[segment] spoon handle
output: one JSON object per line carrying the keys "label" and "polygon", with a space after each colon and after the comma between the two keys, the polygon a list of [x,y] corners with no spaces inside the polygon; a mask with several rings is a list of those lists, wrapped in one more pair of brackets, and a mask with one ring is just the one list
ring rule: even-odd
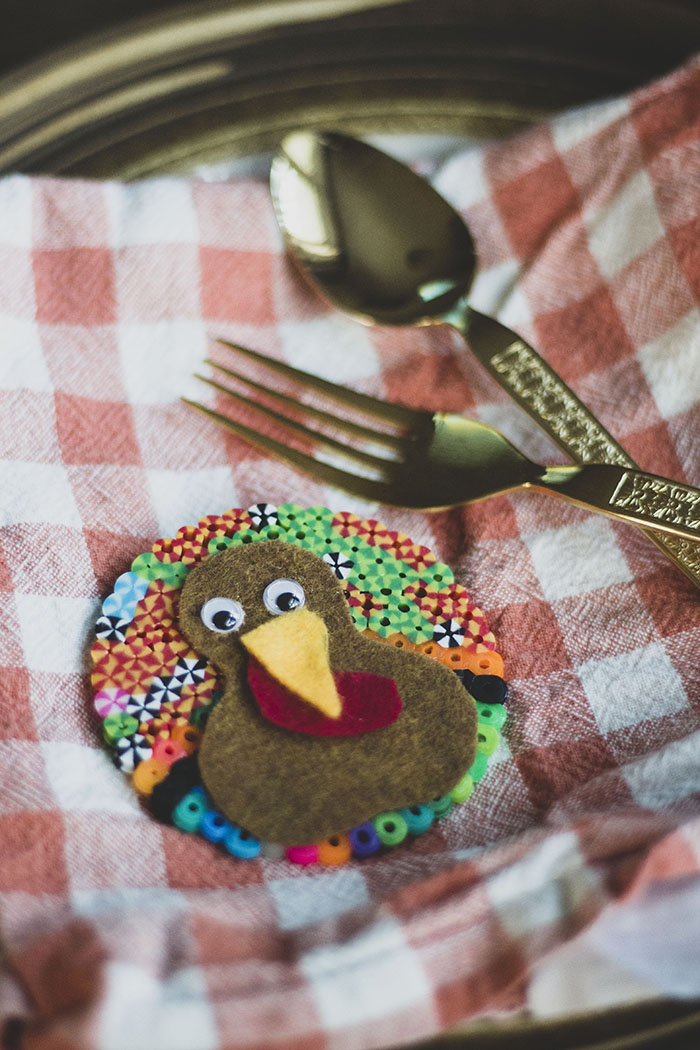
{"label": "spoon handle", "polygon": [[[606,463],[635,469],[636,464],[557,374],[530,345],[501,323],[468,307],[455,325],[479,360],[497,381],[549,435],[559,447],[579,463]],[[645,534],[661,550],[700,588],[700,544],[644,527]]]}

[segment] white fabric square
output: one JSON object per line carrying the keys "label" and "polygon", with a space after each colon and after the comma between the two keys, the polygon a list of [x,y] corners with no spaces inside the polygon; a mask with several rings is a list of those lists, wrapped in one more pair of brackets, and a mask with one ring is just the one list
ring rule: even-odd
{"label": "white fabric square", "polygon": [[[360,325],[340,315],[331,316],[290,323],[280,322],[278,333],[283,346],[285,359],[293,366],[342,384],[376,375],[380,369],[378,357],[367,330]],[[319,354],[318,346],[326,346],[326,352]]]}
{"label": "white fabric square", "polygon": [[662,238],[665,232],[655,205],[653,188],[646,170],[639,170],[623,185],[618,193],[608,203],[583,218],[587,229],[589,247],[597,262],[603,276],[609,279]]}
{"label": "white fabric square", "polygon": [[198,225],[188,182],[165,178],[141,183],[133,183],[125,187],[115,183],[106,184],[106,194],[113,247],[130,245],[190,243],[198,243]]}
{"label": "white fabric square", "polygon": [[0,460],[0,490],[3,494],[0,517],[1,523],[7,525],[30,522],[37,522],[64,525],[80,528],[82,523],[65,468],[61,465],[9,460]]}
{"label": "white fabric square", "polygon": [[700,401],[700,310],[693,308],[675,324],[639,351],[639,361],[647,382],[661,414],[666,419],[693,407]]}
{"label": "white fabric square", "polygon": [[521,268],[520,260],[510,259],[490,267],[478,269],[472,286],[469,292],[469,302],[476,309],[498,318],[504,325],[531,324],[532,316],[526,297],[518,285]]}
{"label": "white fabric square", "polygon": [[683,799],[700,792],[700,730],[687,737],[673,742],[647,756],[623,767],[622,773],[638,805],[650,809],[664,809]]}
{"label": "white fabric square", "polygon": [[630,570],[616,543],[613,531],[608,520],[592,515],[580,523],[559,529],[523,537],[530,551],[545,598],[551,602],[564,598],[631,580]]}
{"label": "white fabric square", "polygon": [[107,752],[76,743],[64,741],[41,742],[45,765],[48,780],[61,809],[69,811],[108,813],[130,815],[138,819],[147,819],[140,809],[137,796],[126,777],[116,769]]}
{"label": "white fabric square", "polygon": [[0,388],[11,389],[29,389],[41,391],[52,390],[52,384],[42,350],[37,327],[33,322],[16,318],[0,311],[0,330],[2,334],[2,344],[0,348]]}
{"label": "white fabric square", "polygon": [[370,903],[370,898],[364,876],[361,872],[348,868],[342,868],[337,871],[324,873],[307,878],[272,880],[266,884],[274,899],[278,912],[280,928],[287,930],[297,929],[349,911]]}
{"label": "white fabric square", "polygon": [[192,471],[147,470],[146,474],[154,508],[159,525],[159,535],[172,537],[181,526],[193,524],[206,515],[237,505],[237,499],[232,472],[228,466]]}
{"label": "white fabric square", "polygon": [[0,243],[23,248],[32,248],[32,229],[33,193],[31,180],[18,174],[0,179],[0,212],[2,219],[0,226]]}
{"label": "white fabric square", "polygon": [[600,103],[596,103],[571,110],[554,119],[552,123],[552,135],[558,151],[564,152],[601,131],[616,121],[625,118],[629,112],[629,101],[625,96]]}
{"label": "white fabric square", "polygon": [[198,321],[177,320],[148,323],[122,323],[117,327],[118,346],[128,400],[133,404],[171,403],[183,395],[201,401],[205,387],[193,377],[194,370],[201,370],[208,342],[204,325]]}
{"label": "white fabric square", "polygon": [[147,1050],[219,1050],[220,1042],[205,975],[199,967],[183,967],[174,972],[156,974],[142,966],[112,960],[105,968],[102,995],[98,1012],[96,1050]]}
{"label": "white fabric square", "polygon": [[662,644],[655,642],[643,648],[598,660],[591,660],[578,667],[577,671],[601,732],[606,733],[650,719],[676,713],[687,707],[688,699],[682,682]]}
{"label": "white fabric square", "polygon": [[350,941],[313,950],[302,959],[301,968],[310,984],[310,989],[323,1025],[331,1031],[340,1031],[424,1004],[432,999],[431,987],[416,955],[406,941],[400,924],[392,918],[386,918]]}
{"label": "white fabric square", "polygon": [[28,594],[16,594],[17,615],[20,625],[23,647],[28,667],[32,670],[64,674],[80,674],[85,672],[84,655],[86,638],[92,637],[92,631],[100,612],[99,600],[85,598]]}
{"label": "white fabric square", "polygon": [[480,148],[471,148],[457,153],[444,163],[435,177],[434,182],[435,188],[457,209],[464,210],[488,198],[490,194],[489,184],[483,167],[484,155]]}
{"label": "white fabric square", "polygon": [[561,917],[562,895],[566,895],[567,905],[573,913],[600,883],[600,876],[588,866],[581,853],[576,833],[566,832],[536,845],[513,865],[505,868],[486,882],[488,898],[498,913],[500,921],[512,937],[524,937],[533,930],[544,929]]}

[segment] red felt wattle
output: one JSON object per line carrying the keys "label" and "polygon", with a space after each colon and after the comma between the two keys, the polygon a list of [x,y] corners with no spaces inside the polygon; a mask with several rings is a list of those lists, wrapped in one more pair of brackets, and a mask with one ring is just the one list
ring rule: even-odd
{"label": "red felt wattle", "polygon": [[317,736],[355,735],[383,728],[396,721],[402,709],[402,700],[395,682],[392,678],[364,672],[334,672],[333,677],[341,700],[342,708],[340,716],[336,719],[327,716],[277,681],[252,655],[248,663],[248,681],[263,716],[282,728]]}

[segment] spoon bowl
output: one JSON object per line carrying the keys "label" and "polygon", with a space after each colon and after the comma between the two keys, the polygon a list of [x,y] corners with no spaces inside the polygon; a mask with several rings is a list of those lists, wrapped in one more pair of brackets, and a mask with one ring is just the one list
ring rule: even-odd
{"label": "spoon bowl", "polygon": [[444,323],[469,291],[477,266],[472,236],[456,211],[410,168],[364,142],[333,132],[299,131],[286,136],[271,168],[270,184],[275,209],[289,252],[332,304],[365,322],[392,325]]}

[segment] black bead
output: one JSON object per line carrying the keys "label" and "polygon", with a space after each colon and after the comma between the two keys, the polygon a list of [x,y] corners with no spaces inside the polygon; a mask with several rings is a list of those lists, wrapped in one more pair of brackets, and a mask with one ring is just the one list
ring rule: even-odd
{"label": "black bead", "polygon": [[469,691],[474,698],[480,702],[488,704],[504,703],[508,695],[508,688],[506,683],[501,677],[494,675],[475,675],[471,683],[468,687]]}
{"label": "black bead", "polygon": [[157,819],[165,823],[172,823],[172,813],[180,800],[193,788],[201,784],[201,778],[196,753],[174,762],[167,777],[155,786],[151,797],[150,810]]}
{"label": "black bead", "polygon": [[471,685],[475,677],[474,673],[467,668],[455,669],[455,673],[459,678],[466,689],[471,692]]}

